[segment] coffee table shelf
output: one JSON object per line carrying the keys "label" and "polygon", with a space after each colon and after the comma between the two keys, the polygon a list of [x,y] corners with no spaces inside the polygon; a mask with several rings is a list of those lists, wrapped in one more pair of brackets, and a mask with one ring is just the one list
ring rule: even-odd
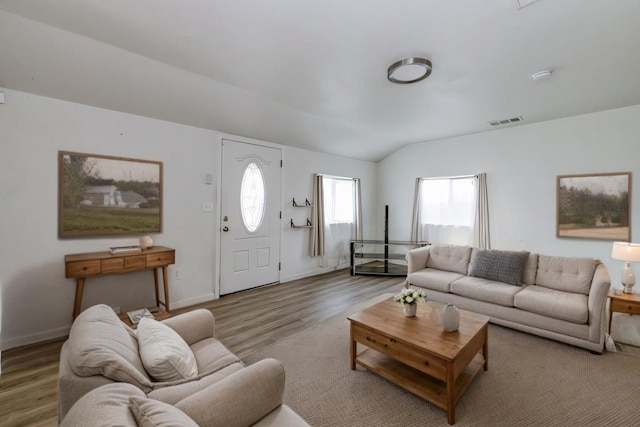
{"label": "coffee table shelf", "polygon": [[[445,410],[448,410],[447,389],[446,383],[404,364],[375,350],[367,349],[357,356],[356,363],[374,373]],[[472,381],[485,364],[481,356],[477,355],[457,379],[455,385],[455,405],[457,403]]]}

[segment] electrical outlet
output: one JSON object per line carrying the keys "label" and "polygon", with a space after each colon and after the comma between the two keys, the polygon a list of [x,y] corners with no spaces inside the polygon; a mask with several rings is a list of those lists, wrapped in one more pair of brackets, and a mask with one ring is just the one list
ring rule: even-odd
{"label": "electrical outlet", "polygon": [[204,202],[202,206],[202,212],[213,212],[213,202]]}
{"label": "electrical outlet", "polygon": [[177,281],[180,280],[180,274],[178,269],[174,269],[174,272],[173,279]]}

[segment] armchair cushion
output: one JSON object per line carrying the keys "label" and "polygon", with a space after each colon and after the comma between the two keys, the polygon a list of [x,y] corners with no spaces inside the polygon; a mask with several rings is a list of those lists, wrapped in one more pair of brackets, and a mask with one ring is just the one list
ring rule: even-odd
{"label": "armchair cushion", "polygon": [[284,391],[285,381],[284,369],[281,363],[274,359],[264,359],[239,371],[220,381],[178,402],[175,406],[184,412],[200,425],[204,425],[232,427],[245,427],[254,424],[281,405]]}
{"label": "armchair cushion", "polygon": [[129,399],[131,396],[146,397],[143,391],[131,384],[121,383],[111,383],[97,388],[86,394],[76,402],[73,406],[65,415],[59,427],[93,426],[92,427],[131,426],[136,425],[136,420],[131,410],[129,410]]}
{"label": "armchair cushion", "polygon": [[137,333],[140,356],[145,369],[156,381],[175,381],[195,377],[198,373],[196,361],[193,352],[182,337],[170,327],[152,319],[142,318],[139,323]]}
{"label": "armchair cushion", "polygon": [[199,427],[194,421],[183,412],[173,406],[166,403],[144,397],[133,396],[129,398],[131,411],[136,419],[138,427],[173,427],[177,426],[184,427]]}
{"label": "armchair cushion", "polygon": [[124,324],[110,307],[102,303],[91,307],[82,312],[74,322],[69,333],[68,348],[69,365],[75,374],[82,377],[101,375],[114,381],[134,384],[141,389],[149,388],[152,384],[140,360],[137,340],[127,330]]}

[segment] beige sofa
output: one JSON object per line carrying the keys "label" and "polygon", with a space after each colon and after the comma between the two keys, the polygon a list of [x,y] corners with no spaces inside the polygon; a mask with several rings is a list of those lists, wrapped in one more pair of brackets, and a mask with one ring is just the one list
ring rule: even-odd
{"label": "beige sofa", "polygon": [[[96,305],[85,310],[75,320],[61,351],[58,384],[58,416],[63,425],[90,425],[78,423],[82,418],[112,412],[116,420],[131,419],[131,397],[147,398],[147,406],[159,405],[172,406],[187,414],[201,425],[231,425],[227,423],[219,424],[222,412],[233,419],[244,421],[233,425],[308,425],[295,412],[281,403],[284,387],[284,371],[280,363],[274,360],[245,367],[241,360],[214,337],[215,319],[210,311],[202,309],[175,316],[162,322],[147,322],[152,326],[162,328],[175,343],[160,335],[155,340],[161,344],[160,352],[173,353],[176,348],[188,351],[189,357],[168,358],[156,357],[152,359],[141,357],[151,345],[146,337],[127,327],[107,305]],[[171,370],[182,365],[185,359],[194,360],[198,372],[189,377],[174,379],[157,379],[159,366]],[[242,402],[249,402],[254,409],[241,406]],[[111,425],[137,425],[119,422]]]}
{"label": "beige sofa", "polygon": [[505,251],[487,251],[465,246],[432,245],[407,252],[408,270],[406,285],[425,289],[429,300],[445,303],[451,303],[461,308],[490,316],[493,323],[552,339],[600,353],[604,350],[606,327],[605,307],[611,281],[606,266],[597,259],[546,256],[527,252]]}

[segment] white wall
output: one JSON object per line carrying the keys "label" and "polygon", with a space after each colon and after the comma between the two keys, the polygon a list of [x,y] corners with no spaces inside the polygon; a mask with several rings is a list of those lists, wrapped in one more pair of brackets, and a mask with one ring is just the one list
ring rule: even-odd
{"label": "white wall", "polygon": [[[202,202],[215,201],[214,212],[218,212],[216,184],[204,184],[204,174],[218,175],[220,136],[218,132],[101,109],[4,89],[6,104],[0,104],[0,262],[0,349],[6,349],[66,335],[71,324],[75,282],[64,277],[64,254],[102,251],[111,246],[137,244],[139,236],[99,238],[61,238],[57,237],[58,175],[58,150],[162,161],[164,169],[163,232],[152,236],[156,244],[176,248],[176,264],[169,267],[171,307],[178,308],[214,299],[216,244],[218,238],[217,219],[213,213],[202,213]],[[323,272],[307,254],[309,231],[288,229],[290,197],[311,197],[312,172],[360,176],[363,180],[364,203],[367,208],[376,206],[374,188],[376,164],[283,147],[283,185],[282,282]],[[128,310],[154,304],[153,276],[150,271],[87,279],[82,308],[102,302]],[[173,276],[179,270],[179,281]]]}
{"label": "white wall", "polygon": [[527,250],[550,255],[599,257],[608,266],[612,279],[612,284],[618,287],[623,262],[610,259],[612,241],[562,238],[556,238],[556,182],[558,175],[616,172],[632,172],[632,241],[640,242],[640,209],[636,200],[640,200],[639,168],[640,152],[640,105],[570,118],[509,128],[482,133],[410,145],[396,152],[381,162],[378,169],[379,207],[389,203],[391,212],[390,236],[394,239],[409,239],[410,233],[415,177],[435,177],[487,173],[492,247],[496,249]]}
{"label": "white wall", "polygon": [[[368,162],[339,157],[295,148],[287,147],[284,162],[284,189],[283,194],[284,204],[283,217],[282,274],[281,281],[288,281],[309,276],[330,270],[334,270],[337,263],[331,262],[332,267],[320,268],[318,259],[308,257],[311,234],[310,229],[293,229],[289,227],[290,218],[294,218],[294,223],[303,223],[311,213],[311,209],[293,208],[291,200],[295,197],[297,203],[302,202],[307,198],[311,203],[313,194],[313,174],[317,173],[347,177],[361,178],[363,213],[363,236],[374,236],[376,219],[375,212],[377,194],[375,190],[376,174],[376,164]],[[345,255],[339,259],[340,267],[348,266],[348,246]]]}

